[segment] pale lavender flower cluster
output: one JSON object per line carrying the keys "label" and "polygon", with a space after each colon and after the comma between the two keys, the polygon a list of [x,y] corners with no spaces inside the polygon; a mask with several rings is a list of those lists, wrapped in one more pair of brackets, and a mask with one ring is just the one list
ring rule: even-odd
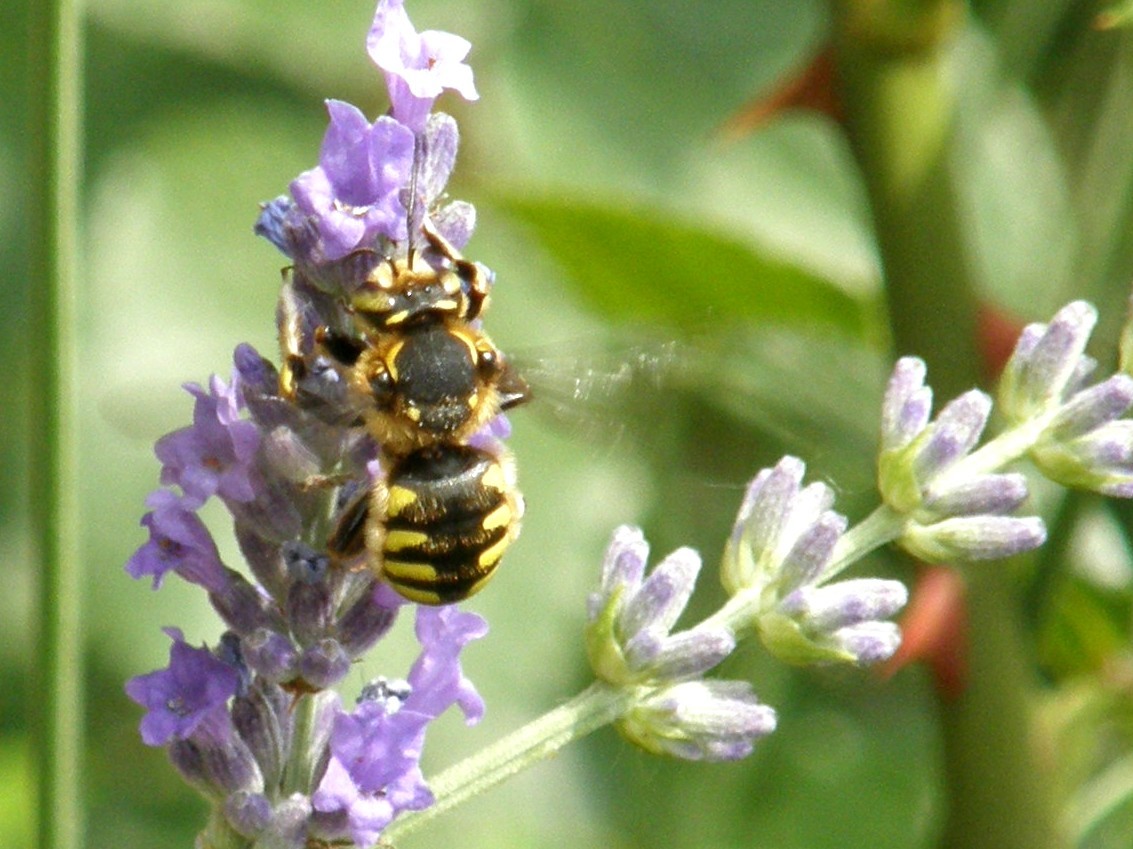
{"label": "pale lavender flower cluster", "polygon": [[[418,767],[428,724],[453,705],[473,724],[485,707],[461,668],[460,651],[488,630],[482,618],[450,606],[415,610],[420,655],[404,680],[378,679],[349,707],[335,691],[356,661],[388,633],[405,601],[369,572],[330,563],[325,543],[330,518],[370,479],[378,446],[351,420],[338,371],[313,365],[302,377],[300,404],[281,393],[277,368],[247,345],[240,345],[230,382],[214,377],[208,387],[186,385],[194,400],[193,423],[157,441],[162,487],[149,496],[142,523],[150,536],[125,565],[131,577],[150,577],[156,590],[171,572],[206,591],[226,630],[213,647],[191,645],[178,628],[165,629],[172,642],[168,667],[130,680],[126,693],[147,710],[140,727],[145,744],[164,747],[179,772],[218,807],[198,845],[300,847],[348,842],[370,846],[399,812],[427,807],[433,800]],[[405,253],[409,226],[419,228],[425,215],[451,243],[462,246],[472,231],[474,210],[462,202],[438,203],[456,156],[457,132],[451,117],[429,114],[434,99],[447,87],[475,97],[463,39],[441,33],[415,33],[399,0],[381,0],[369,37],[371,53],[389,82],[392,114],[370,122],[350,104],[328,101],[330,122],[317,165],[291,183],[292,196],[265,205],[256,227],[296,263],[287,296],[296,297],[300,328],[280,327],[309,339],[337,308],[336,294],[363,278],[378,257]],[[230,513],[247,573],[226,566],[198,510],[215,496]]]}
{"label": "pale lavender flower cluster", "polygon": [[1067,486],[1095,491],[1107,496],[1133,498],[1133,421],[1121,418],[1133,405],[1133,377],[1120,372],[1092,385],[1087,385],[1098,364],[1083,353],[1098,316],[1093,306],[1080,300],[1061,309],[1048,324],[1033,324],[1026,327],[1004,371],[999,390],[1000,410],[1016,425],[1034,421],[1041,423],[1041,432],[1028,455],[1045,475]]}
{"label": "pale lavender flower cluster", "polygon": [[902,358],[893,369],[883,404],[878,486],[887,505],[910,518],[900,539],[901,545],[917,557],[930,562],[997,559],[1039,547],[1046,539],[1045,525],[1039,517],[1010,515],[1027,499],[1026,479],[1019,473],[999,473],[962,465],[979,441],[993,406],[989,395],[974,389],[948,403],[931,422],[932,390],[924,384],[925,367],[921,359]]}
{"label": "pale lavender flower cluster", "polygon": [[771,469],[762,470],[749,485],[725,549],[721,580],[733,599],[741,599],[739,625],[756,628],[767,648],[784,660],[795,663],[838,661],[869,665],[889,658],[900,643],[898,626],[887,620],[907,602],[907,590],[899,581],[870,578],[852,579],[829,583],[828,567],[847,526],[846,518],[832,509],[834,498],[830,487],[818,481],[802,486],[806,468],[798,458],[786,457]]}
{"label": "pale lavender flower cluster", "polygon": [[617,724],[624,735],[645,749],[687,759],[734,760],[748,756],[756,740],[774,731],[776,712],[758,701],[749,682],[706,679],[701,677],[727,657],[737,645],[734,635],[726,626],[704,623],[686,631],[671,632],[690,599],[701,565],[699,554],[685,547],[668,555],[645,577],[649,548],[640,530],[627,526],[616,529],[604,559],[600,589],[588,599],[587,644],[591,665],[599,679],[618,687],[637,691],[633,703]]}

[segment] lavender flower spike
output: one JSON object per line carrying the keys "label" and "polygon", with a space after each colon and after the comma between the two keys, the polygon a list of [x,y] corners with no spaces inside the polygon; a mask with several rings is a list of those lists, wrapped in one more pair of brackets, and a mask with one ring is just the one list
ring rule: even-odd
{"label": "lavender flower spike", "polygon": [[[975,469],[969,472],[963,462],[975,449],[991,412],[991,398],[974,389],[946,404],[934,421],[929,421],[931,391],[923,385],[924,367],[919,360],[903,359],[896,364],[883,403],[881,446],[878,464],[879,489],[887,506],[903,520],[897,542],[912,554],[933,562],[961,559],[986,559],[1003,557],[1037,547],[1046,538],[1042,520],[1032,517],[1016,518],[1007,515],[1025,501],[1028,492],[1023,476]],[[1021,350],[1031,351],[1038,346],[1038,337],[1021,343]]]}
{"label": "lavender flower spike", "polygon": [[670,633],[689,600],[701,563],[697,553],[685,547],[670,554],[646,577],[647,544],[638,528],[622,527],[616,530],[603,563],[601,589],[589,599],[586,638],[592,669],[604,683],[634,694],[628,710],[617,720],[617,727],[628,739],[651,752],[696,760],[730,760],[747,756],[756,740],[775,729],[775,711],[759,702],[747,682],[708,680],[701,677],[734,650],[736,640],[730,629],[718,623],[705,622],[684,632]]}

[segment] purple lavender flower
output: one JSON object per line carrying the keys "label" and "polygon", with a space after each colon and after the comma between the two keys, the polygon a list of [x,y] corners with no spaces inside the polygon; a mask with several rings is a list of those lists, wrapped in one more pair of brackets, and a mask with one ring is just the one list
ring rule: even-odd
{"label": "purple lavender flower", "polygon": [[484,703],[470,680],[464,676],[459,659],[460,652],[466,644],[487,634],[487,622],[476,614],[460,611],[454,604],[441,607],[417,607],[416,636],[422,647],[422,652],[410,671],[408,681],[412,691],[405,703],[407,708],[434,717],[438,716],[453,703],[459,707],[469,724],[474,724],[483,716]]}
{"label": "purple lavender flower", "polygon": [[154,590],[159,588],[168,572],[173,571],[189,582],[202,586],[210,592],[221,592],[227,585],[227,576],[211,534],[195,512],[199,505],[197,501],[186,496],[180,496],[167,489],[159,489],[147,496],[146,505],[153,509],[142,517],[141,524],[150,531],[150,539],[136,551],[125,566],[127,573],[136,579],[146,576],[152,576]]}
{"label": "purple lavender flower", "polygon": [[390,98],[393,117],[416,133],[422,132],[435,100],[445,89],[453,89],[470,101],[478,98],[473,79],[472,68],[463,62],[471,47],[470,41],[455,35],[437,31],[416,32],[403,7],[403,0],[380,0],[367,39],[367,48],[372,60],[384,73]]}
{"label": "purple lavender flower", "polygon": [[370,845],[399,811],[423,809],[433,802],[418,765],[428,723],[456,703],[470,724],[479,720],[485,706],[461,668],[458,656],[465,644],[486,634],[486,623],[478,616],[447,606],[438,608],[418,607],[416,633],[423,649],[403,686],[381,681],[370,688],[353,712],[338,711],[330,738],[331,759],[326,772],[312,799],[315,810],[324,815],[344,813],[351,838],[359,845]]}
{"label": "purple lavender flower", "polygon": [[399,190],[409,183],[414,153],[413,133],[394,119],[383,116],[371,124],[355,106],[336,100],[326,102],[330,120],[320,153],[319,165],[296,178],[291,185],[291,193],[300,209],[312,218],[322,240],[323,255],[329,260],[337,260],[357,249],[371,246],[377,237],[384,236],[395,241],[405,239],[405,210],[398,196]]}
{"label": "purple lavender flower", "polygon": [[254,468],[254,460],[260,444],[260,432],[255,423],[238,418],[243,405],[239,380],[236,376],[229,385],[214,375],[207,392],[197,384],[189,383],[184,386],[195,398],[193,425],[163,436],[155,445],[155,453],[162,464],[161,483],[179,485],[186,495],[203,502],[214,494],[233,502],[250,502],[256,497],[259,483]]}
{"label": "purple lavender flower", "polygon": [[203,722],[213,716],[225,713],[228,700],[236,694],[240,678],[238,670],[216,658],[208,649],[189,647],[179,629],[168,628],[164,631],[173,641],[170,651],[170,663],[168,668],[136,677],[126,683],[127,696],[148,710],[141,722],[141,737],[148,746],[161,746],[174,739],[188,739]]}

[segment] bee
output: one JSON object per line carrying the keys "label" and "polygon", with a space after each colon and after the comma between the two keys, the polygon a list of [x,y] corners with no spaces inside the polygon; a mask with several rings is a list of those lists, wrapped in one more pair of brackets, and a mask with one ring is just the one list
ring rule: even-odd
{"label": "bee", "polygon": [[[511,455],[498,444],[490,447],[475,438],[498,414],[528,401],[531,391],[478,323],[488,301],[489,282],[482,267],[462,257],[436,230],[425,225],[426,249],[401,259],[380,257],[357,288],[339,303],[320,303],[320,293],[299,292],[295,280],[286,283],[280,300],[281,396],[314,405],[365,429],[379,447],[379,473],[367,490],[347,502],[327,540],[328,551],[343,562],[366,558],[371,569],[407,599],[423,604],[447,604],[472,596],[492,577],[506,549],[517,538],[524,507]],[[318,371],[332,380],[309,380]]]}

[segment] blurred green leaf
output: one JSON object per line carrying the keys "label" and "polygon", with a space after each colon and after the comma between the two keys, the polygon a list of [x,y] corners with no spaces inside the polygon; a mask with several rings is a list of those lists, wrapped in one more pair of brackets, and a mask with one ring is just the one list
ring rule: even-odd
{"label": "blurred green leaf", "polygon": [[678,331],[697,328],[706,319],[726,325],[758,323],[776,325],[825,326],[850,336],[865,337],[874,329],[875,304],[856,299],[813,273],[726,236],[645,210],[594,201],[497,193],[489,196],[489,202],[522,223],[530,236],[563,268],[579,295],[612,321],[659,322]]}
{"label": "blurred green leaf", "polygon": [[1128,593],[1100,587],[1073,574],[1061,578],[1050,597],[1040,633],[1038,649],[1042,664],[1059,679],[1098,671],[1128,643],[1128,625],[1133,607]]}

